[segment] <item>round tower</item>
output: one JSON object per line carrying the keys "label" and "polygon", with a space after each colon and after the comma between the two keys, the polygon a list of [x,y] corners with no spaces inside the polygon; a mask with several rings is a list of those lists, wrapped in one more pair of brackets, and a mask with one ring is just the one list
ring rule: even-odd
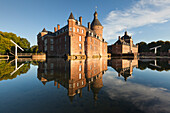
{"label": "round tower", "polygon": [[91,29],[95,31],[97,35],[98,37],[99,35],[99,39],[102,40],[103,40],[103,27],[98,19],[98,15],[97,11],[95,11],[94,16],[94,18],[91,24]]}

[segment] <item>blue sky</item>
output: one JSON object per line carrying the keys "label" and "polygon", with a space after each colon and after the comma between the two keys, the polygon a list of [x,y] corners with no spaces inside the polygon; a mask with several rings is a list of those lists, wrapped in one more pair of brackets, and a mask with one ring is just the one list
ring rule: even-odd
{"label": "blue sky", "polygon": [[93,18],[93,14],[97,5],[98,18],[104,27],[104,37],[109,44],[114,43],[117,39],[118,35],[123,35],[125,30],[127,30],[134,40],[134,43],[137,43],[141,41],[152,42],[150,41],[165,40],[170,40],[170,21],[169,23],[170,17],[170,0],[0,0],[0,31],[12,32],[17,34],[17,35],[28,39],[31,43],[31,45],[37,44],[37,39],[36,35],[45,27],[48,30],[53,31],[54,27],[60,23],[61,27],[67,24],[67,20],[71,11],[73,12],[74,17],[78,19],[79,15],[83,17],[83,25],[87,26],[87,22],[92,22]]}

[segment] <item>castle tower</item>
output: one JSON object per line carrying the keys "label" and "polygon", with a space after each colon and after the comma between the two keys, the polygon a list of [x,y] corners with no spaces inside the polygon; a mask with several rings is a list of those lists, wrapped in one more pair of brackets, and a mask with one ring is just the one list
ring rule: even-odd
{"label": "castle tower", "polygon": [[74,27],[75,25],[76,20],[75,19],[72,13],[72,11],[68,19],[68,24],[69,36],[72,36],[75,29]]}
{"label": "castle tower", "polygon": [[103,38],[103,27],[98,19],[98,15],[97,11],[95,11],[94,16],[94,18],[91,24],[91,29],[96,32],[97,38],[99,38],[101,40],[100,43],[100,54],[98,55],[103,56],[103,52],[102,54],[103,48],[102,50],[103,42],[102,44]]}
{"label": "castle tower", "polygon": [[98,19],[98,15],[97,11],[95,11],[94,16],[94,18],[91,24],[91,29],[95,31],[97,35],[98,37],[99,35],[99,38],[102,42],[103,38],[103,27]]}

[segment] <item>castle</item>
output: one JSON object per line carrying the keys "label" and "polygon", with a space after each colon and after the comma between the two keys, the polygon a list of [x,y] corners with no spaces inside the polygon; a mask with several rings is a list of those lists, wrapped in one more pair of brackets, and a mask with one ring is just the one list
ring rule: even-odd
{"label": "castle", "polygon": [[56,56],[60,57],[67,56],[71,58],[72,59],[86,58],[86,57],[90,58],[97,57],[106,57],[107,55],[107,43],[103,38],[103,27],[98,19],[98,14],[95,10],[94,17],[92,23],[88,22],[88,27],[83,26],[82,23],[82,17],[79,17],[79,21],[75,19],[72,13],[72,11],[67,21],[68,22],[67,25],[61,28],[59,24],[58,23],[57,27],[58,28],[54,27],[54,32],[48,31],[45,28],[37,35],[38,45],[39,52],[43,52],[47,54],[47,56]]}
{"label": "castle", "polygon": [[133,42],[132,37],[127,34],[127,32],[126,30],[124,36],[121,37],[119,36],[117,41],[112,45],[108,46],[108,52],[112,54],[112,55],[127,56],[132,56],[137,57],[138,55],[138,45],[134,45]]}

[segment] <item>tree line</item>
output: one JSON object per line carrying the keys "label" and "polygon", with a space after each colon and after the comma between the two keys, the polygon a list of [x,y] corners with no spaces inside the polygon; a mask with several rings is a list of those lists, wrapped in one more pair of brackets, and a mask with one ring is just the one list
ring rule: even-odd
{"label": "tree line", "polygon": [[[16,34],[9,32],[11,33],[5,32],[0,31],[0,53],[1,55],[5,54],[9,54],[14,53],[15,49],[13,42],[12,44],[10,40],[12,40],[16,43],[21,47],[23,48],[25,53],[36,53],[38,51],[38,47],[39,46],[35,45],[31,47],[30,46],[30,42],[25,38],[21,38],[21,37],[16,35]],[[19,52],[20,52],[19,48],[18,51]]]}
{"label": "tree line", "polygon": [[154,50],[150,50],[150,48],[155,47],[161,45],[161,47],[157,49],[157,50],[158,53],[163,52],[168,52],[168,51],[170,48],[170,41],[164,41],[160,40],[156,42],[151,42],[147,44],[146,42],[141,42],[137,44],[139,48],[138,49],[139,53],[144,52],[154,52]]}

